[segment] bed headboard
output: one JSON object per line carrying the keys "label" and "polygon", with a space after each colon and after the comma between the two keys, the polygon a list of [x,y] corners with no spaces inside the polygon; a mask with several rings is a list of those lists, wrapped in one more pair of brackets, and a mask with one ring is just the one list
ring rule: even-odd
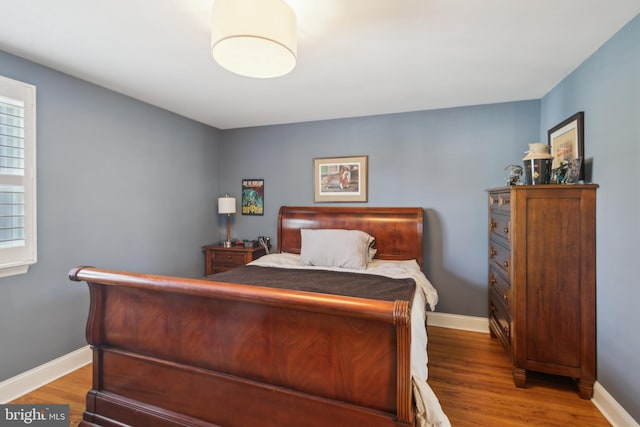
{"label": "bed headboard", "polygon": [[423,260],[423,208],[387,207],[318,207],[314,206],[302,207],[282,206],[279,211],[277,244],[279,252],[300,253],[301,243],[300,229],[348,229],[365,231],[376,238],[377,258],[389,260],[402,260],[415,259],[422,268]]}

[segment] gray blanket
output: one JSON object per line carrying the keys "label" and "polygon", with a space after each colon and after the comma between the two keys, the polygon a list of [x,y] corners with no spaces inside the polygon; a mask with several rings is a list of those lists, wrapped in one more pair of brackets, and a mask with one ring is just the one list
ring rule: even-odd
{"label": "gray blanket", "polygon": [[208,280],[230,283],[234,283],[310,292],[362,298],[385,301],[393,301],[400,300],[412,302],[416,285],[414,280],[410,278],[402,279],[394,279],[376,275],[324,270],[316,270],[292,269],[256,266],[245,266],[205,277]]}

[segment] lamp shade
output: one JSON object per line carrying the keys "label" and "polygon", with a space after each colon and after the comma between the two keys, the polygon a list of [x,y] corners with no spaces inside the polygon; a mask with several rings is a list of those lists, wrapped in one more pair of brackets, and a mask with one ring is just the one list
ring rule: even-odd
{"label": "lamp shade", "polygon": [[228,195],[223,197],[218,198],[218,214],[236,214],[236,199]]}
{"label": "lamp shade", "polygon": [[267,78],[282,76],[292,71],[296,63],[297,48],[296,33],[296,17],[290,6],[284,0],[215,0],[213,6],[211,47],[213,56],[217,63],[231,72],[248,77]]}

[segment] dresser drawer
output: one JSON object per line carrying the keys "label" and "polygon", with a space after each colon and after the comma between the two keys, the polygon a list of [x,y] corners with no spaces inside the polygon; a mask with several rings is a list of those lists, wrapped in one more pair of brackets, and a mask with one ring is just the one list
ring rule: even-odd
{"label": "dresser drawer", "polygon": [[504,239],[508,242],[510,241],[510,216],[492,213],[489,218],[489,229],[492,236],[497,236]]}
{"label": "dresser drawer", "polygon": [[511,253],[509,248],[504,246],[495,240],[491,239],[489,242],[489,254],[490,266],[494,266],[498,268],[506,277],[511,277]]}
{"label": "dresser drawer", "polygon": [[247,258],[245,253],[241,252],[231,252],[211,251],[211,257],[212,263],[217,266],[224,266],[235,267],[245,265],[247,262]]}
{"label": "dresser drawer", "polygon": [[511,347],[511,318],[508,311],[503,304],[501,297],[491,290],[489,293],[489,319],[490,327],[495,335],[499,338],[506,349]]}
{"label": "dresser drawer", "polygon": [[505,192],[489,192],[489,205],[490,211],[497,212],[501,212],[506,213],[510,211],[511,195],[510,190]]}
{"label": "dresser drawer", "polygon": [[503,303],[508,312],[511,312],[511,303],[512,299],[510,283],[498,272],[496,267],[492,266],[491,265],[489,273],[489,285],[490,291],[493,291],[498,298],[502,300]]}

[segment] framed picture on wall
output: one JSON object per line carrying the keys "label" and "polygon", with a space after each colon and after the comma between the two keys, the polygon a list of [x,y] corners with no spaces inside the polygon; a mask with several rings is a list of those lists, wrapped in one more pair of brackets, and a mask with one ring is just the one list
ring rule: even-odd
{"label": "framed picture on wall", "polygon": [[548,131],[548,143],[551,147],[550,151],[553,156],[552,170],[556,170],[562,167],[562,163],[566,161],[565,166],[571,167],[576,159],[580,159],[581,164],[579,170],[579,179],[584,181],[584,168],[582,164],[584,157],[584,112],[579,112],[555,126]]}
{"label": "framed picture on wall", "polygon": [[315,158],[313,167],[314,179],[314,202],[367,202],[367,171],[368,156],[363,156],[324,158]]}
{"label": "framed picture on wall", "polygon": [[242,179],[242,198],[241,211],[242,215],[247,215],[260,216],[264,215],[264,179]]}

